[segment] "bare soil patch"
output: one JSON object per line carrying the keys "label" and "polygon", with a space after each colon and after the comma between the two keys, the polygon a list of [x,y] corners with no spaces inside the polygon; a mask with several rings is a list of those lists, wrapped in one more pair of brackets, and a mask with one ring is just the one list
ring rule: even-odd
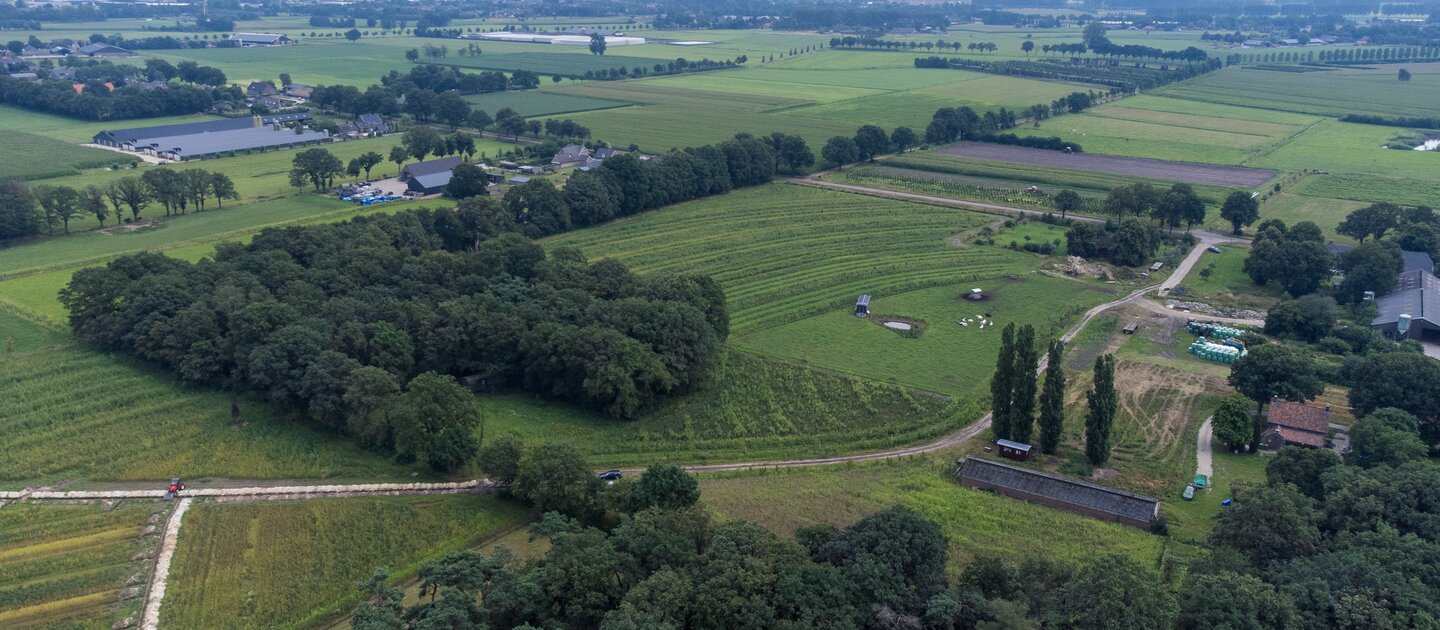
{"label": "bare soil patch", "polygon": [[1077,153],[973,142],[964,142],[938,150],[943,154],[971,158],[1100,172],[1173,181],[1230,186],[1256,187],[1270,180],[1276,173],[1271,170],[1225,166],[1095,154]]}

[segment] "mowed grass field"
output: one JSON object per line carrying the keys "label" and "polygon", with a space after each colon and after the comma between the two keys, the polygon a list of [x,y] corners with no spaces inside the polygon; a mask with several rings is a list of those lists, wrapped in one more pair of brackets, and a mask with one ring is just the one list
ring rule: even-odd
{"label": "mowed grass field", "polygon": [[125,614],[139,609],[139,599],[121,602],[118,594],[133,574],[148,578],[150,560],[132,561],[131,557],[148,545],[140,534],[148,519],[161,511],[153,502],[138,502],[103,511],[96,505],[66,505],[18,503],[0,510],[0,588],[0,627],[16,629],[75,628],[105,629]]}
{"label": "mowed grass field", "polygon": [[992,555],[1015,558],[1031,555],[1042,546],[1048,559],[1075,564],[1115,552],[1131,557],[1147,567],[1156,565],[1167,540],[1138,529],[964,487],[953,481],[955,452],[889,462],[820,469],[792,469],[701,479],[702,500],[723,519],[755,520],[783,536],[792,536],[796,528],[819,523],[844,526],[874,512],[898,505],[911,508],[938,524],[949,541],[950,571],[957,574],[977,556]]}
{"label": "mowed grass field", "polygon": [[[1237,67],[1229,68],[1159,89],[1156,93],[1192,100],[1337,117],[1347,114],[1369,114],[1390,116],[1429,117],[1440,116],[1440,63],[1421,64],[1378,64],[1371,66],[1312,72],[1286,72]],[[1398,69],[1404,67],[1413,74],[1409,82],[1397,81]]]}
{"label": "mowed grass field", "polygon": [[[231,426],[229,398],[224,392],[185,384],[171,376],[115,355],[107,355],[64,342],[0,355],[0,432],[6,436],[6,456],[0,460],[0,487],[17,487],[55,481],[156,481],[182,474],[187,477],[393,479],[406,478],[412,468],[395,465],[383,456],[364,451],[345,438],[313,430],[262,402],[241,399],[241,426]],[[24,327],[12,315],[0,314],[8,329]]]}
{"label": "mowed grass field", "polygon": [[[878,292],[872,295],[870,318],[857,318],[847,309],[835,309],[814,317],[739,336],[733,345],[756,353],[798,361],[836,371],[859,374],[936,392],[989,399],[986,387],[1000,343],[1001,328],[1009,323],[1034,325],[1041,340],[1054,337],[1091,306],[1118,297],[1116,290],[1100,285],[1031,274],[1014,279],[994,276],[977,276],[960,283],[900,293]],[[920,338],[907,338],[879,324],[886,315],[927,322]],[[994,296],[987,302],[975,303],[960,298],[972,288],[982,288]],[[987,312],[996,327],[980,329],[978,323],[961,324],[965,319],[982,320]]]}
{"label": "mowed grass field", "polygon": [[1038,136],[1058,136],[1081,145],[1086,152],[1189,162],[1235,165],[1262,154],[1319,120],[1314,116],[1269,114],[1256,120],[1248,109],[1207,103],[1195,103],[1153,96],[1137,96],[1099,106],[1077,115],[1066,115],[1043,121],[1039,127],[1021,126],[1016,132]]}
{"label": "mowed grass field", "polygon": [[0,131],[0,143],[5,159],[0,161],[0,180],[21,179],[30,181],[73,174],[80,170],[134,163],[138,158],[120,153],[85,147],[39,135],[16,131]]}
{"label": "mowed grass field", "polygon": [[[1278,287],[1257,287],[1243,269],[1244,263],[1249,254],[1249,248],[1233,244],[1224,245],[1220,254],[1206,253],[1183,282],[1184,296],[1171,292],[1175,299],[1199,301],[1219,306],[1254,309],[1263,311],[1284,297],[1283,290]],[[1293,224],[1295,220],[1281,219]],[[1207,278],[1202,272],[1208,272]]]}
{"label": "mowed grass field", "polygon": [[354,586],[383,566],[395,580],[414,574],[422,563],[463,548],[531,518],[523,507],[491,496],[444,495],[424,497],[347,498],[299,502],[268,502],[196,505],[187,513],[172,567],[161,618],[162,627],[299,628],[334,615],[344,614],[360,601]]}
{"label": "mowed grass field", "polygon": [[492,115],[502,109],[509,107],[525,117],[546,116],[629,106],[628,102],[559,93],[549,90],[528,90],[515,92],[502,92],[473,95],[464,98],[472,108],[477,108]]}

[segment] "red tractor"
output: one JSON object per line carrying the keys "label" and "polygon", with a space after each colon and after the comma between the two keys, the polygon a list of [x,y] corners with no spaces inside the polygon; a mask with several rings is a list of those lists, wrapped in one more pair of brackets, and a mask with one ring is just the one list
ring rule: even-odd
{"label": "red tractor", "polygon": [[180,477],[174,477],[171,482],[164,497],[167,500],[177,498],[180,492],[185,489],[185,485]]}

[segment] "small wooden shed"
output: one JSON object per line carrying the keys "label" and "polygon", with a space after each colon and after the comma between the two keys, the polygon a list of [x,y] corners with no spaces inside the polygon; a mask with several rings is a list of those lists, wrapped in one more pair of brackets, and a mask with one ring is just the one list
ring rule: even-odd
{"label": "small wooden shed", "polygon": [[867,317],[869,313],[869,305],[871,298],[871,296],[867,294],[860,295],[856,302],[854,314],[858,317]]}
{"label": "small wooden shed", "polygon": [[1005,439],[1000,439],[996,442],[999,454],[1003,457],[1019,461],[1025,461],[1029,459],[1032,449],[1031,445],[1017,442]]}
{"label": "small wooden shed", "polygon": [[1134,322],[1131,322],[1122,328],[1122,332],[1125,334],[1133,335],[1138,329],[1140,325],[1138,321]]}

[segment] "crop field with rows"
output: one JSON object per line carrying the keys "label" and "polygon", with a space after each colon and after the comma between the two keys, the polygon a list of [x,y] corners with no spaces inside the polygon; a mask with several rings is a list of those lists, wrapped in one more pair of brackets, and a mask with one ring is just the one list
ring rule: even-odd
{"label": "crop field with rows", "polygon": [[592,259],[615,258],[638,273],[693,272],[712,274],[725,288],[730,309],[732,338],[850,305],[860,293],[890,293],[1030,270],[1033,258],[999,249],[954,247],[948,243],[952,237],[974,231],[997,219],[979,213],[784,184],[773,184],[677,206],[552,238],[550,244],[577,247]]}
{"label": "crop field with rows", "polygon": [[107,628],[123,612],[138,610],[138,600],[121,603],[119,593],[132,575],[148,576],[148,560],[132,561],[132,556],[146,546],[140,534],[151,514],[160,511],[154,503],[132,503],[107,511],[92,505],[61,506],[20,503],[0,510],[0,587],[0,627],[16,629],[45,628]]}
{"label": "crop field with rows", "polygon": [[525,117],[546,116],[629,106],[629,102],[558,93],[550,90],[526,90],[528,91],[504,92],[472,95],[464,98],[472,108],[477,108],[492,115],[502,109],[509,107]]}
{"label": "crop field with rows", "polygon": [[363,450],[346,439],[308,429],[261,402],[241,400],[243,426],[231,426],[228,395],[219,391],[181,383],[174,378],[125,359],[69,345],[5,354],[0,362],[0,433],[6,436],[5,458],[0,458],[0,486],[12,487],[57,480],[163,480],[180,473],[188,477],[223,476],[241,478],[401,478],[410,470],[393,464],[383,457]]}
{"label": "crop field with rows", "polygon": [[306,501],[195,505],[186,515],[161,616],[161,627],[200,628],[223,618],[229,628],[299,627],[346,612],[360,601],[354,585],[370,577],[375,569],[384,566],[395,580],[415,573],[422,563],[469,546],[493,534],[529,519],[526,509],[493,496],[460,495],[354,498]]}
{"label": "crop field with rows", "polygon": [[[826,181],[969,200],[983,201],[1042,210],[1053,210],[1053,194],[1060,190],[1043,191],[1039,193],[1027,192],[1027,183],[1011,180],[999,180],[899,168],[882,165],[868,165],[823,176]],[[1104,197],[1092,191],[1078,191],[1085,203],[1084,213],[1097,214],[1102,210]]]}
{"label": "crop field with rows", "polygon": [[138,158],[120,153],[81,146],[30,133],[15,131],[0,131],[0,146],[4,147],[5,160],[0,160],[0,181],[15,179],[35,180],[74,174],[79,170],[134,163]]}
{"label": "crop field with rows", "polygon": [[566,442],[585,452],[597,466],[643,465],[660,461],[692,463],[829,455],[913,444],[962,427],[976,418],[975,408],[942,396],[880,381],[731,350],[726,353],[718,373],[705,388],[663,403],[632,421],[619,422],[598,413],[522,395],[482,398],[487,435],[513,434],[528,443]]}

